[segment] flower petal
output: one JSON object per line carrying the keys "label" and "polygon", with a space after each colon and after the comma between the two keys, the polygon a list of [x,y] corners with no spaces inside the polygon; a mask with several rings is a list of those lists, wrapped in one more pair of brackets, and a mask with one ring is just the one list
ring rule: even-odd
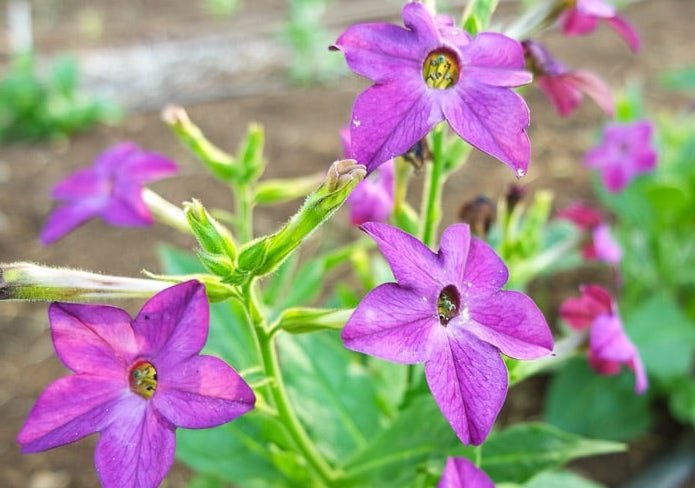
{"label": "flower petal", "polygon": [[442,476],[436,488],[494,488],[494,484],[487,474],[478,468],[468,459],[461,457],[448,457]]}
{"label": "flower petal", "polygon": [[151,225],[154,222],[150,211],[142,197],[143,188],[139,183],[129,181],[116,184],[112,191],[108,202],[100,214],[103,219],[108,223],[115,226],[130,227],[139,227]]}
{"label": "flower petal", "polygon": [[504,354],[516,359],[535,359],[550,354],[553,347],[553,339],[552,334],[542,313],[531,299],[522,293],[515,291],[500,291],[482,300],[471,300],[469,307],[470,320],[457,322],[452,321],[452,325],[459,325],[480,339],[495,346]]}
{"label": "flower petal", "polygon": [[593,32],[596,28],[598,24],[597,18],[593,16],[585,14],[574,8],[566,11],[560,16],[560,21],[564,34],[568,36],[578,36],[587,34]]}
{"label": "flower petal", "polygon": [[606,224],[601,224],[592,232],[593,244],[593,248],[596,258],[609,264],[618,265],[622,257],[622,249],[620,245],[612,235],[610,227]]}
{"label": "flower petal", "polygon": [[175,449],[175,427],[157,414],[147,401],[133,394],[126,402],[122,402],[115,411],[113,423],[102,432],[95,451],[95,461],[97,473],[104,488],[157,488],[173,464]]}
{"label": "flower petal", "polygon": [[457,285],[462,285],[465,281],[464,276],[468,259],[469,251],[471,244],[471,236],[468,224],[455,224],[446,228],[441,237],[438,255],[441,262],[441,266],[454,281]]}
{"label": "flower petal", "polygon": [[218,358],[210,356],[195,356],[168,369],[158,368],[158,387],[152,401],[156,409],[174,425],[187,428],[208,428],[228,422],[252,409],[255,402],[255,396],[252,390],[234,369]]}
{"label": "flower petal", "polygon": [[462,290],[469,295],[477,294],[488,295],[496,292],[505,285],[508,280],[508,272],[507,267],[491,246],[481,239],[476,238],[472,238],[466,262],[465,271],[463,275],[462,286]]}
{"label": "flower petal", "polygon": [[497,86],[518,86],[528,83],[533,79],[531,73],[525,70],[525,66],[523,48],[519,42],[502,34],[489,32],[483,32],[474,37],[472,41],[461,49],[461,55],[464,66],[462,75],[475,80],[480,83]]}
{"label": "flower petal", "polygon": [[113,376],[119,379],[130,363],[135,359],[137,348],[130,317],[124,310],[112,306],[59,303],[52,303],[49,309],[49,318],[53,342],[58,356],[66,366],[76,373],[86,373],[102,376]]}
{"label": "flower petal", "polygon": [[440,288],[451,284],[442,265],[436,255],[426,246],[413,236],[395,227],[385,224],[373,222],[369,222],[360,227],[375,240],[381,252],[389,264],[394,275],[400,286],[410,288],[425,296],[429,299],[434,294],[435,300]]}
{"label": "flower petal", "polygon": [[438,334],[444,331],[438,322],[436,296],[423,296],[393,283],[385,283],[372,290],[364,297],[347,322],[341,335],[346,347],[359,352],[376,356],[391,361],[408,364],[426,361],[431,355],[430,351],[438,342]]}
{"label": "flower petal", "polygon": [[446,119],[457,134],[472,145],[498,159],[512,168],[519,177],[526,173],[530,157],[530,144],[525,129],[529,126],[530,120],[529,110],[525,102],[518,94],[506,88],[482,85],[463,79],[450,90],[454,96],[442,97],[442,109]]}
{"label": "flower petal", "polygon": [[95,161],[93,166],[99,173],[104,174],[112,175],[116,174],[121,166],[128,158],[141,150],[135,143],[128,141],[124,141],[113,146],[99,155]]}
{"label": "flower petal", "polygon": [[577,88],[585,93],[610,117],[614,116],[615,104],[613,94],[610,88],[602,79],[590,72],[586,71],[575,71],[568,74],[566,78],[572,82]]}
{"label": "flower petal", "polygon": [[580,287],[581,296],[567,299],[561,304],[559,315],[572,327],[577,330],[586,329],[599,315],[612,314],[613,302],[612,298],[609,292],[601,286],[593,284],[588,284]]}
{"label": "flower petal", "polygon": [[178,167],[175,162],[164,156],[153,152],[147,152],[143,151],[133,155],[129,158],[119,174],[119,179],[134,181],[144,184],[162,179],[174,175],[178,172]]}
{"label": "flower petal", "polygon": [[351,147],[352,155],[360,164],[364,164],[370,173],[383,163],[406,152],[419,141],[439,122],[443,120],[443,116],[438,106],[430,99],[419,69],[408,78],[386,84],[372,86],[356,97],[353,109],[351,128]]}
{"label": "flower petal", "polygon": [[90,202],[81,201],[60,206],[52,211],[47,221],[42,230],[40,238],[42,243],[46,245],[52,244],[76,228],[82,225],[92,218],[98,215],[104,204],[100,201],[93,200]]}
{"label": "flower petal", "polygon": [[633,26],[621,17],[616,15],[616,16],[606,19],[606,23],[620,35],[625,41],[633,52],[637,53],[640,49],[640,41],[638,33]]}
{"label": "flower petal", "polygon": [[52,193],[52,198],[60,200],[70,201],[79,200],[98,195],[108,193],[108,181],[91,168],[86,168],[75,172],[63,179],[54,186]]}
{"label": "flower petal", "polygon": [[133,323],[133,328],[140,344],[142,356],[151,360],[159,368],[165,369],[183,361],[201,350],[207,338],[209,323],[209,307],[204,286],[196,281],[189,281],[168,288],[158,293],[145,303]]}
{"label": "flower petal", "polygon": [[449,335],[448,340],[433,355],[425,365],[425,372],[428,384],[437,404],[459,438],[465,444],[481,445],[489,433],[505,399],[508,381],[506,368],[496,348],[465,332]]}
{"label": "flower petal", "polygon": [[84,375],[71,375],[56,380],[47,387],[36,402],[16,439],[25,453],[42,451],[76,441],[99,430],[110,421],[110,413],[116,404],[123,400],[128,393],[128,386],[124,375],[120,382],[110,378]]}
{"label": "flower petal", "polygon": [[607,18],[615,16],[615,10],[613,6],[609,4],[604,0],[576,0],[576,9],[586,15],[602,18]]}

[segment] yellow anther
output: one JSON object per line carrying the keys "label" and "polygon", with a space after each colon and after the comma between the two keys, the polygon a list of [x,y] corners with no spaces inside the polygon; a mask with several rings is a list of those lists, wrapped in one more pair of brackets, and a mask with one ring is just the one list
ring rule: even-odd
{"label": "yellow anther", "polygon": [[423,65],[423,77],[428,87],[438,89],[447,89],[452,87],[458,82],[460,69],[456,55],[452,52],[446,49],[440,49],[431,52],[427,57]]}

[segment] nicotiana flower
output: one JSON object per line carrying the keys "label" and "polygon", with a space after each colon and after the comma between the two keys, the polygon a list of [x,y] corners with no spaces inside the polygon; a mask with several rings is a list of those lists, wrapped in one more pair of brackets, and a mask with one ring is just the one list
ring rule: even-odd
{"label": "nicotiana flower", "polygon": [[604,128],[600,144],[591,149],[585,154],[584,161],[585,165],[600,171],[604,186],[611,192],[617,193],[623,190],[637,174],[650,172],[655,169],[657,161],[657,154],[652,142],[653,126],[648,120],[639,120],[631,123],[621,123],[615,122],[607,124]]}
{"label": "nicotiana flower", "polygon": [[457,134],[474,146],[507,164],[520,176],[526,172],[530,156],[530,144],[525,130],[529,124],[529,111],[523,99],[510,88],[531,82],[531,74],[524,70],[523,50],[517,41],[498,33],[482,33],[473,38],[455,26],[452,19],[442,16],[433,17],[422,3],[407,3],[403,8],[402,15],[405,28],[387,23],[369,23],[352,25],[340,36],[333,47],[343,52],[350,68],[355,72],[372,80],[375,84],[357,97],[353,109],[351,125],[352,151],[354,157],[371,171],[387,160],[405,153],[427,134],[436,124],[446,120]]}
{"label": "nicotiana flower", "polygon": [[[387,222],[392,214],[394,205],[395,177],[395,161],[391,159],[384,163],[366,179],[359,183],[346,200],[350,210],[350,219],[352,224],[357,226],[370,221]],[[350,146],[350,129],[346,127],[340,131],[345,157],[352,157]]]}
{"label": "nicotiana flower", "polygon": [[436,488],[494,488],[494,484],[485,472],[476,467],[471,461],[466,458],[460,457],[450,457],[447,460],[442,476]]}
{"label": "nicotiana flower", "polygon": [[508,269],[487,243],[471,236],[468,224],[451,225],[443,233],[439,252],[435,253],[411,235],[387,224],[367,223],[361,227],[374,239],[390,266],[397,281],[380,285],[365,296],[347,322],[342,332],[343,340],[347,348],[399,363],[424,363],[427,382],[438,406],[462,442],[480,444],[485,440],[505,399],[508,384],[507,371],[499,352],[518,359],[533,359],[549,354],[553,345],[552,335],[541,312],[530,298],[520,292],[500,290],[508,278]]}
{"label": "nicotiana flower", "polygon": [[600,20],[603,20],[620,35],[634,52],[640,51],[640,41],[637,33],[633,26],[620,16],[616,12],[615,8],[604,0],[570,0],[566,3],[570,6],[560,15],[560,22],[563,32],[569,36],[575,36],[589,34],[595,30]]}
{"label": "nicotiana flower", "polygon": [[132,142],[122,142],[105,151],[97,158],[92,167],[79,170],[57,183],[53,190],[52,197],[62,203],[50,214],[41,235],[41,241],[45,244],[53,243],[91,218],[100,217],[108,223],[115,226],[144,226],[152,224],[152,216],[142,197],[143,185],[173,175],[178,171],[174,162],[161,155],[143,150]]}
{"label": "nicotiana flower", "polygon": [[204,288],[199,282],[189,281],[169,288],[153,296],[143,307],[133,321],[124,310],[109,306],[53,303],[49,310],[52,337],[58,357],[74,374],[60,378],[48,386],[34,406],[17,438],[24,453],[41,451],[69,443],[96,432],[101,433],[95,452],[96,470],[103,486],[117,488],[145,488],[158,486],[172,465],[175,451],[175,431],[176,427],[207,428],[228,422],[253,408],[255,400],[252,390],[230,366],[215,357],[198,354],[208,338],[209,307]]}
{"label": "nicotiana flower", "polygon": [[565,65],[554,59],[546,48],[538,42],[531,40],[527,40],[522,43],[526,56],[528,66],[534,75],[536,83],[541,90],[555,107],[558,113],[563,116],[568,116],[579,106],[585,92],[607,115],[612,116],[614,112],[614,102],[612,92],[605,82],[591,72],[580,70],[570,70]]}
{"label": "nicotiana flower", "polygon": [[557,217],[566,219],[572,222],[580,229],[591,233],[591,241],[584,245],[582,249],[582,254],[585,259],[590,260],[599,260],[615,266],[619,264],[622,258],[622,248],[613,235],[610,226],[605,222],[602,214],[598,210],[580,203],[573,203],[565,209],[557,213]]}
{"label": "nicotiana flower", "polygon": [[593,369],[603,375],[614,375],[619,373],[622,365],[629,367],[635,373],[635,393],[642,394],[648,388],[648,379],[639,352],[636,347],[625,333],[614,299],[607,290],[597,284],[589,284],[580,287],[581,296],[574,298],[568,298],[561,306],[560,315],[570,326],[577,330],[589,329],[589,347],[588,360]]}

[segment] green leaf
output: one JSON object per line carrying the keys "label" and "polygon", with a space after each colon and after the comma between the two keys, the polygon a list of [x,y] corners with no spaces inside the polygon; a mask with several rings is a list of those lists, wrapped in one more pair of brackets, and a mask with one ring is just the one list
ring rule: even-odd
{"label": "green leaf", "polygon": [[695,427],[695,379],[687,376],[681,377],[669,382],[668,387],[670,391],[669,406],[672,413],[677,419],[694,427]]}
{"label": "green leaf", "polygon": [[615,440],[628,440],[638,436],[647,431],[651,422],[650,413],[646,396],[639,396],[634,393],[634,374],[630,371],[624,370],[620,375],[608,377],[602,376],[591,370],[584,358],[573,359],[553,377],[546,397],[544,416],[546,421],[566,431],[583,435],[588,437]]}
{"label": "green leaf", "polygon": [[295,336],[283,335],[278,338],[280,361],[291,399],[299,417],[323,454],[332,462],[338,462],[357,450],[367,446],[372,435],[379,429],[380,421],[379,412],[376,407],[376,393],[366,368],[358,362],[359,357],[345,348],[337,333],[329,331]]}
{"label": "green leaf", "polygon": [[571,460],[583,457],[624,451],[626,447],[622,444],[613,442],[588,439],[560,430],[553,426],[541,423],[518,424],[499,432],[493,433],[481,447],[482,461],[481,468],[497,483],[502,482],[525,483],[539,472],[559,467]]}
{"label": "green leaf", "polygon": [[523,488],[603,488],[606,486],[582,477],[575,473],[568,471],[548,471],[543,472],[529,480],[526,484],[522,485]]}
{"label": "green leaf", "polygon": [[463,28],[468,31],[472,36],[484,30],[489,26],[491,17],[497,7],[499,0],[469,0],[463,14],[462,21]]}
{"label": "green leaf", "polygon": [[656,294],[636,309],[630,311],[626,318],[626,329],[632,339],[637,346],[647,370],[650,374],[662,379],[689,374],[695,352],[695,323],[688,319],[681,311],[677,303],[669,296],[665,294]]}
{"label": "green leaf", "polygon": [[187,488],[228,488],[229,484],[226,483],[219,478],[214,476],[203,474],[197,474],[186,484]]}

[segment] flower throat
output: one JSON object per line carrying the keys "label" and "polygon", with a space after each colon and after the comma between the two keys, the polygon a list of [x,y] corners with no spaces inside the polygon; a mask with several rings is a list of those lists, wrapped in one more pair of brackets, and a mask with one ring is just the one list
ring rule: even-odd
{"label": "flower throat", "polygon": [[423,65],[423,77],[428,87],[442,90],[451,88],[458,82],[460,70],[456,55],[448,49],[437,49],[428,55]]}

